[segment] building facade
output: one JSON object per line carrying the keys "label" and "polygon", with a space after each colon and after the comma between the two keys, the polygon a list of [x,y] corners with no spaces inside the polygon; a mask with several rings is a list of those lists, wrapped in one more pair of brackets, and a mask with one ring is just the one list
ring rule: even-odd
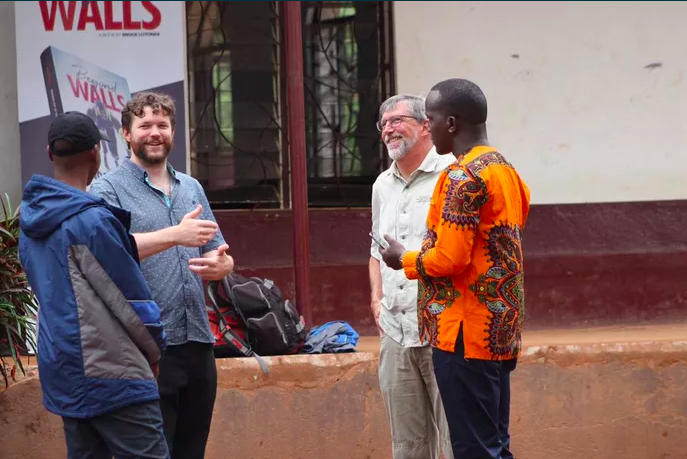
{"label": "building facade", "polygon": [[[687,164],[683,159],[687,133],[682,127],[687,108],[681,37],[687,33],[678,23],[687,6],[678,2],[635,2],[619,5],[603,2],[302,2],[305,122],[310,228],[310,281],[314,323],[346,319],[363,333],[375,330],[369,311],[369,205],[372,181],[389,163],[374,125],[379,103],[398,91],[425,95],[434,83],[450,77],[470,78],[481,86],[489,99],[489,134],[493,144],[517,167],[531,188],[533,208],[525,237],[528,327],[548,327],[665,321],[684,318],[687,299],[687,245],[683,236],[687,221]],[[185,2],[187,18],[187,75],[191,174],[203,183],[242,273],[273,278],[291,298],[294,294],[292,217],[290,209],[288,131],[284,58],[283,5],[279,2]],[[18,202],[21,188],[13,2],[0,2],[0,90],[4,109],[0,113],[0,188]]]}

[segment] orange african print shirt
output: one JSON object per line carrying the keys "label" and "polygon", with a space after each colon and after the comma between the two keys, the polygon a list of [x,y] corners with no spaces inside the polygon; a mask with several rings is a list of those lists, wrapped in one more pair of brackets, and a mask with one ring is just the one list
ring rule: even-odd
{"label": "orange african print shirt", "polygon": [[530,192],[527,186],[510,163],[492,147],[480,146],[474,148],[445,170],[439,178],[433,194],[427,219],[427,230],[421,250],[406,252],[402,260],[405,273],[409,279],[418,279],[418,320],[421,339],[445,351],[454,352],[457,338],[462,323],[466,359],[505,360],[518,357],[521,349],[521,334],[525,312],[524,295],[524,273],[522,247],[522,235],[529,209]]}

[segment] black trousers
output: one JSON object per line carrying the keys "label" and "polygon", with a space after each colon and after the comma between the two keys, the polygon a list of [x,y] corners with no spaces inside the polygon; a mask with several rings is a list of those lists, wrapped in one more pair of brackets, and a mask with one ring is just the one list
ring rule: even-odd
{"label": "black trousers", "polygon": [[163,434],[163,423],[159,405],[157,401],[151,401],[128,406],[93,418],[81,419],[63,417],[64,429],[68,452],[67,459],[112,459],[113,455],[117,459],[169,459],[168,445]]}
{"label": "black trousers", "polygon": [[182,345],[169,346],[159,366],[158,384],[160,393],[160,404],[164,425],[164,432],[172,459],[203,459],[210,428],[217,387],[217,375],[216,364],[211,344],[189,342]]}
{"label": "black trousers", "polygon": [[435,348],[433,352],[434,370],[445,411],[455,458],[486,459],[513,459],[513,455],[510,451],[509,416],[510,412],[510,374],[516,367],[517,359],[502,361],[490,361],[464,358],[463,334],[461,329],[456,344],[455,354]]}

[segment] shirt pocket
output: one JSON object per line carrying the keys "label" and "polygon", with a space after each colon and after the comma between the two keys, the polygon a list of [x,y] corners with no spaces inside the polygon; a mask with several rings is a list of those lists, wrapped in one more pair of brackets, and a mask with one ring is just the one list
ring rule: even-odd
{"label": "shirt pocket", "polygon": [[381,300],[381,306],[384,308],[388,310],[391,310],[392,308],[386,298],[386,296],[383,296]]}
{"label": "shirt pocket", "polygon": [[430,195],[416,197],[413,203],[413,217],[412,221],[413,225],[413,233],[418,237],[423,238],[426,232],[426,225],[427,217],[430,205],[431,197]]}
{"label": "shirt pocket", "polygon": [[376,229],[378,236],[384,239],[384,235],[387,234],[393,237],[396,237],[396,232],[394,224],[396,221],[396,217],[394,213],[393,208],[385,201],[381,203],[380,208],[378,222],[378,228]]}
{"label": "shirt pocket", "polygon": [[[173,208],[174,216],[177,224],[182,220],[184,216],[195,209],[200,203],[199,199],[194,195],[196,194],[180,187],[182,185],[177,184],[179,187],[179,194],[174,201]],[[203,213],[207,210],[203,209],[203,212],[197,219],[204,219]]]}

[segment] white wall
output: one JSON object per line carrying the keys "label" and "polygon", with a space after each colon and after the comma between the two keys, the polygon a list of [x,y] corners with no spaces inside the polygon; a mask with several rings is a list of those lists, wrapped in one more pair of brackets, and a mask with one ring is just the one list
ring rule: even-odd
{"label": "white wall", "polygon": [[15,208],[20,203],[22,185],[21,181],[19,131],[18,117],[16,61],[14,2],[0,2],[0,194],[3,198],[5,193],[9,193],[12,204]]}
{"label": "white wall", "polygon": [[[490,139],[518,168],[532,189],[532,203],[563,203],[687,199],[687,28],[683,25],[687,14],[687,3],[681,2],[394,2],[398,92],[426,93],[437,82],[447,78],[467,78],[481,86],[487,96],[490,112],[488,124]],[[645,68],[659,62],[661,67]]]}

